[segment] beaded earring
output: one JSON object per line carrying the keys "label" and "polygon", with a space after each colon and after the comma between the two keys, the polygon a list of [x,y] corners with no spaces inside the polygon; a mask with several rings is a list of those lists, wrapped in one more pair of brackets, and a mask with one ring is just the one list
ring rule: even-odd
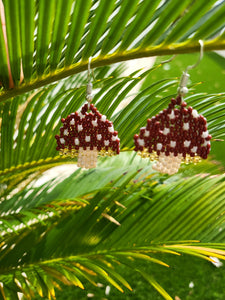
{"label": "beaded earring", "polygon": [[202,159],[206,159],[210,151],[210,143],[211,135],[209,135],[207,128],[207,121],[205,117],[198,114],[197,110],[190,107],[187,108],[187,103],[183,101],[183,98],[188,91],[187,82],[189,77],[188,70],[196,67],[199,63],[203,55],[203,41],[199,41],[201,48],[199,61],[194,66],[188,66],[181,78],[180,85],[178,89],[178,94],[176,98],[172,98],[168,107],[155,116],[147,120],[147,126],[140,129],[140,134],[134,136],[135,150],[143,157],[150,157],[150,161],[157,161],[153,166],[154,169],[162,173],[166,173],[170,175],[177,173],[182,162],[189,163],[193,162],[196,163]]}
{"label": "beaded earring", "polygon": [[61,119],[63,125],[60,129],[60,135],[55,136],[58,145],[56,149],[61,155],[73,157],[78,157],[77,167],[89,169],[90,168],[95,168],[97,164],[97,156],[110,156],[119,154],[120,150],[120,140],[118,137],[118,132],[114,130],[113,123],[106,118],[106,116],[101,114],[91,102],[93,98],[92,94],[91,71],[90,67],[91,59],[90,57],[88,65],[88,82],[86,92],[86,97],[87,103],[83,105],[79,112],[72,113],[65,118]]}

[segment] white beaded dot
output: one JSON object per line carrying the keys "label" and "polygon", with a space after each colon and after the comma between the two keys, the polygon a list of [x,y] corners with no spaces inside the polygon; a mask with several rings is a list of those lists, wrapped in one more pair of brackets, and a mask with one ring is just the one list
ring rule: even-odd
{"label": "white beaded dot", "polygon": [[184,123],[183,126],[183,130],[189,130],[189,127],[190,129],[189,123]]}
{"label": "white beaded dot", "polygon": [[84,116],[80,111],[78,114],[78,115],[81,119],[85,118],[85,114]]}
{"label": "white beaded dot", "polygon": [[92,120],[92,125],[95,127],[97,127],[98,123],[97,120]]}
{"label": "white beaded dot", "polygon": [[105,115],[102,115],[101,120],[101,121],[105,122],[107,119]]}
{"label": "white beaded dot", "polygon": [[75,120],[73,118],[70,122],[70,125],[75,125]]}
{"label": "white beaded dot", "polygon": [[86,142],[90,142],[91,139],[90,136],[86,136],[85,139]]}
{"label": "white beaded dot", "polygon": [[204,131],[201,136],[203,138],[209,137],[208,136],[208,131]]}
{"label": "white beaded dot", "polygon": [[162,148],[162,144],[161,143],[157,143],[156,147],[158,148],[156,149],[160,151]]}
{"label": "white beaded dot", "polygon": [[77,128],[78,132],[82,131],[83,130],[83,126],[82,125],[78,125]]}
{"label": "white beaded dot", "polygon": [[102,139],[102,135],[101,134],[97,134],[97,140],[101,140]]}
{"label": "white beaded dot", "polygon": [[196,118],[199,116],[199,115],[197,111],[198,110],[193,109],[192,114],[193,117]]}
{"label": "white beaded dot", "polygon": [[202,145],[204,147],[208,146],[206,145],[211,145],[210,141],[206,141],[206,139]]}
{"label": "white beaded dot", "polygon": [[137,141],[140,146],[144,146],[144,144],[145,144],[143,139],[138,139]]}
{"label": "white beaded dot", "polygon": [[116,141],[118,138],[117,134],[116,136],[112,136],[112,141]]}
{"label": "white beaded dot", "polygon": [[170,145],[173,149],[176,145],[176,141],[170,141]]}
{"label": "white beaded dot", "polygon": [[150,132],[146,130],[144,134],[145,137],[149,137],[150,133]]}
{"label": "white beaded dot", "polygon": [[191,143],[191,141],[185,140],[184,143],[184,147],[189,147]]}
{"label": "white beaded dot", "polygon": [[165,127],[162,133],[165,135],[167,135],[170,131],[170,129]]}
{"label": "white beaded dot", "polygon": [[108,126],[108,131],[111,133],[115,132],[114,131],[113,125],[109,127]]}
{"label": "white beaded dot", "polygon": [[65,129],[64,131],[64,135],[67,136],[69,135],[69,133],[68,129]]}
{"label": "white beaded dot", "polygon": [[169,115],[168,113],[168,115],[170,119],[174,119],[175,117],[175,115],[173,109]]}
{"label": "white beaded dot", "polygon": [[191,152],[194,153],[196,153],[198,148],[199,147],[195,146],[191,148]]}

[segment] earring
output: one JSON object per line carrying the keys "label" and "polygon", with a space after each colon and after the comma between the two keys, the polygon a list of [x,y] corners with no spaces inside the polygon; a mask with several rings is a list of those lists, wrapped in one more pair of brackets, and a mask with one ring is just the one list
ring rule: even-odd
{"label": "earring", "polygon": [[91,58],[89,58],[88,67],[88,80],[86,92],[86,97],[87,103],[83,105],[79,112],[72,113],[65,118],[61,119],[63,125],[60,129],[60,135],[55,136],[58,145],[56,149],[61,155],[74,157],[78,156],[77,166],[83,168],[89,169],[90,168],[95,168],[97,164],[97,156],[110,156],[119,154],[120,150],[120,140],[118,137],[118,132],[114,130],[113,123],[106,118],[106,116],[101,114],[91,102],[93,98],[92,94],[91,71],[90,65],[91,63]]}
{"label": "earring", "polygon": [[162,173],[166,173],[170,175],[177,173],[182,162],[189,163],[193,162],[196,163],[202,159],[206,159],[210,151],[211,146],[210,143],[211,135],[209,135],[207,128],[207,121],[205,117],[198,114],[197,110],[190,107],[187,108],[187,103],[183,101],[183,98],[188,91],[187,82],[189,77],[188,70],[197,66],[202,58],[203,54],[203,43],[200,39],[200,56],[198,61],[195,65],[187,67],[181,78],[180,85],[178,89],[178,94],[176,98],[172,98],[168,107],[155,116],[147,120],[147,126],[140,129],[140,134],[134,136],[135,150],[143,157],[150,157],[150,161],[157,161],[153,166],[154,169]]}

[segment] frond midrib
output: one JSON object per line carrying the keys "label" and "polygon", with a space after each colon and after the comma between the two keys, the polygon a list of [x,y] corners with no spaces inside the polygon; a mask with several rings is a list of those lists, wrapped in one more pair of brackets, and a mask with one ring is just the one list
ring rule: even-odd
{"label": "frond midrib", "polygon": [[[104,56],[99,56],[91,61],[91,65],[92,69],[99,67],[105,66],[121,62],[140,58],[157,56],[179,54],[185,54],[190,53],[199,52],[199,43],[197,42],[192,43],[188,42],[183,43],[167,45],[162,44],[155,46],[147,48],[139,48],[134,50],[130,50],[122,52],[117,52],[113,54]],[[88,69],[88,61],[83,61],[50,73],[47,75],[39,77],[32,81],[22,84],[19,86],[9,90],[3,90],[0,94],[0,103],[5,101],[11,98],[47,85],[70,76],[80,73]],[[204,51],[225,50],[225,40],[220,39],[218,39],[204,42]]]}

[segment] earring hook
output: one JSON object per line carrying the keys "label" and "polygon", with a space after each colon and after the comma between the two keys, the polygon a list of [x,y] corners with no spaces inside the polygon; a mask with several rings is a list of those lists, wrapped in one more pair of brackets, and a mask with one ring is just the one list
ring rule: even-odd
{"label": "earring hook", "polygon": [[193,69],[198,66],[203,57],[204,48],[204,44],[202,40],[197,41],[199,42],[200,46],[200,55],[197,62],[193,65],[187,66],[186,71],[184,72],[186,72],[191,69]]}
{"label": "earring hook", "polygon": [[170,58],[161,62],[160,61],[160,65],[162,65],[170,62],[178,55],[176,54],[174,55]]}
{"label": "earring hook", "polygon": [[204,44],[202,40],[199,40],[200,48],[200,55],[197,62],[193,65],[187,66],[185,72],[183,72],[178,89],[178,95],[181,95],[179,96],[184,97],[188,92],[187,83],[190,76],[188,73],[188,70],[195,68],[200,62],[202,60],[203,56],[203,54]]}
{"label": "earring hook", "polygon": [[91,68],[91,63],[92,57],[89,57],[88,64],[88,82],[92,81],[91,80],[91,75],[94,80],[95,80],[94,72]]}
{"label": "earring hook", "polygon": [[89,57],[88,62],[88,81],[92,80],[91,79],[91,63],[92,57]]}
{"label": "earring hook", "polygon": [[86,89],[86,99],[89,104],[89,106],[93,98],[92,94],[92,90],[91,75],[91,61],[92,57],[89,57],[88,64],[88,81]]}

